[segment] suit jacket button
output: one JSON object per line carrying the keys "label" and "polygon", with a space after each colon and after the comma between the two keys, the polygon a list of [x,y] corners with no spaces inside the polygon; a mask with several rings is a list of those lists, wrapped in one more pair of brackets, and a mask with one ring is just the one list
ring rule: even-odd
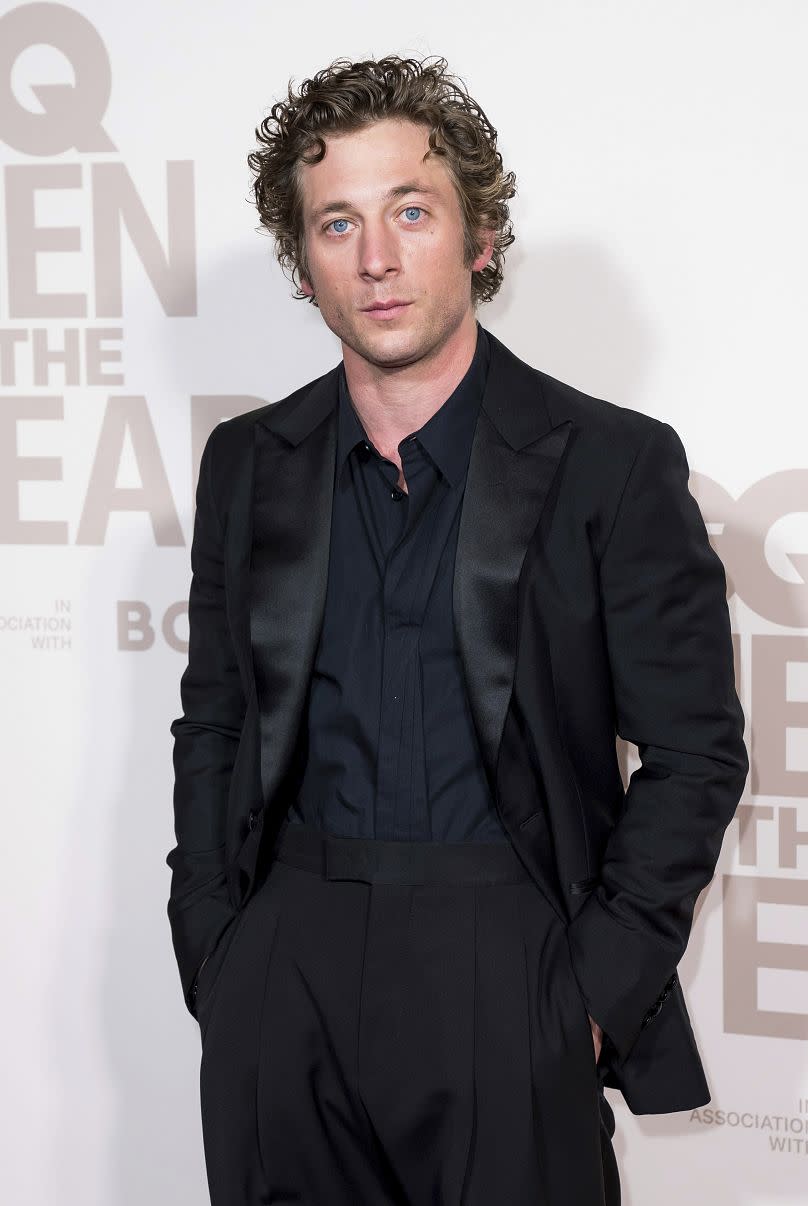
{"label": "suit jacket button", "polygon": [[250,810],[248,816],[248,828],[250,831],[254,829],[257,819],[257,815],[254,810]]}

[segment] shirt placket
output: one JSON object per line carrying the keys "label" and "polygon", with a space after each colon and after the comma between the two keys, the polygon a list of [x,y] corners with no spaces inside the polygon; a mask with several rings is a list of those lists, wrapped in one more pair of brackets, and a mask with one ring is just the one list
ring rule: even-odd
{"label": "shirt placket", "polygon": [[[425,600],[428,596],[430,568],[422,555],[426,546],[424,525],[431,523],[435,500],[430,494],[436,485],[434,472],[416,443],[402,445],[402,463],[409,492],[393,501],[386,537],[386,557],[382,579],[383,635],[381,699],[377,768],[375,836],[392,840],[425,840],[429,834],[423,763],[422,736],[415,725],[421,713],[417,705],[419,642]],[[381,467],[392,472],[395,467],[388,464]]]}

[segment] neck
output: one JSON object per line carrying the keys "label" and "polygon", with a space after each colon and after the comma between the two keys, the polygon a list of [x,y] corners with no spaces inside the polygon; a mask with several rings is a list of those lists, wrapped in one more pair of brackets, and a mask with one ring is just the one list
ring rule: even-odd
{"label": "neck", "polygon": [[352,402],[370,439],[379,452],[401,468],[398,443],[429,420],[453,392],[468,370],[475,352],[477,339],[477,319],[470,309],[460,325],[445,342],[413,363],[391,369],[371,363],[343,344],[345,375]]}

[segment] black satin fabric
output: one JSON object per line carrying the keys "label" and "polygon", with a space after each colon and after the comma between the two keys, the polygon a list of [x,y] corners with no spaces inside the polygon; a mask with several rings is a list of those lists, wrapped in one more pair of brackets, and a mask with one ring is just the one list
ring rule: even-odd
{"label": "black satin fabric", "polygon": [[487,334],[478,322],[476,351],[466,374],[435,415],[398,444],[407,491],[397,488],[398,467],[380,454],[369,439],[351,400],[343,367],[339,375],[338,430],[327,596],[304,727],[303,778],[288,815],[292,823],[309,822],[336,836],[432,841],[508,841],[507,834],[495,810],[475,732],[453,628],[452,589],[460,516],[470,450],[491,356]]}

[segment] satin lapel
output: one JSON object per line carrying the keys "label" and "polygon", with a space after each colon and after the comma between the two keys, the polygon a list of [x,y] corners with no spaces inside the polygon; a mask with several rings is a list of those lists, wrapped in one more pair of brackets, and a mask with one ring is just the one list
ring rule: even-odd
{"label": "satin lapel", "polygon": [[271,409],[255,426],[254,519],[250,576],[250,630],[259,719],[263,800],[268,802],[281,778],[294,747],[323,618],[326,594],[336,446],[337,366],[317,381],[293,409],[278,403],[278,415]]}
{"label": "satin lapel", "polygon": [[491,787],[495,789],[497,756],[513,684],[516,663],[518,580],[526,551],[538,523],[572,429],[572,419],[554,425],[543,400],[539,374],[488,332],[493,347],[486,386],[472,445],[459,529],[453,588],[453,619],[472,713]]}

